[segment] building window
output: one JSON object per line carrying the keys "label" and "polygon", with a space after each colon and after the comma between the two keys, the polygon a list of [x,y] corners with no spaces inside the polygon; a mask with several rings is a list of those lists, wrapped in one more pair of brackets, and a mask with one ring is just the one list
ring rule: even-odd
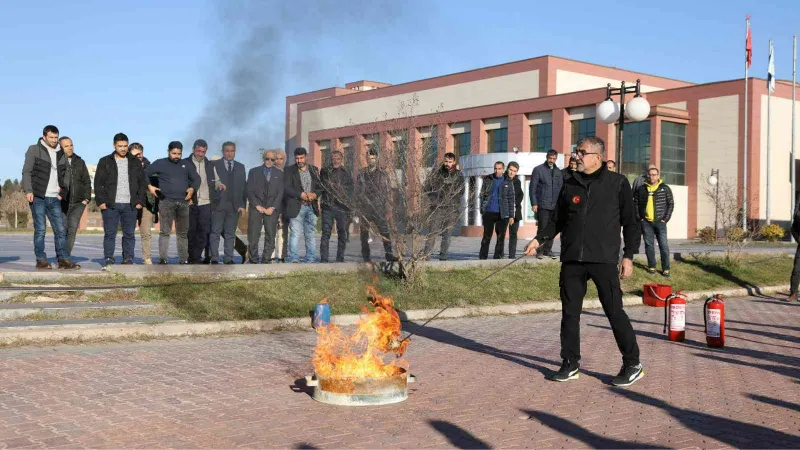
{"label": "building window", "polygon": [[[662,121],[661,126],[661,172],[663,181],[668,184],[677,185],[685,185],[686,140],[686,124],[672,122]],[[624,143],[627,144],[627,130]]]}
{"label": "building window", "polygon": [[573,150],[581,138],[588,137],[596,135],[596,125],[595,118],[591,118],[587,119],[582,119],[571,121],[571,141]]}
{"label": "building window", "polygon": [[488,130],[487,133],[487,140],[488,146],[487,153],[507,153],[507,143],[508,139],[507,128],[498,128],[500,129]]}
{"label": "building window", "polygon": [[471,132],[467,132],[459,134],[453,135],[454,145],[454,151],[458,157],[470,155],[471,153]]}
{"label": "building window", "polygon": [[322,141],[318,141],[317,143],[321,152],[323,167],[328,167],[331,163],[331,140],[324,140]]}
{"label": "building window", "polygon": [[646,172],[650,162],[650,152],[651,148],[650,144],[651,124],[649,120],[639,122],[626,122],[624,130],[623,143],[622,169],[627,177],[631,180]]}
{"label": "building window", "polygon": [[544,124],[530,125],[530,152],[548,152],[552,147],[552,123],[542,123]]}

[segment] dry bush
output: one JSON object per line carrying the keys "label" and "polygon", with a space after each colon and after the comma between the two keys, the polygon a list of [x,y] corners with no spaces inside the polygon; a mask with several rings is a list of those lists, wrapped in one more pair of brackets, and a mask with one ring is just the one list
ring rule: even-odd
{"label": "dry bush", "polygon": [[[735,267],[741,262],[742,252],[750,243],[760,235],[760,227],[757,221],[750,221],[747,231],[741,227],[742,220],[742,209],[739,203],[738,194],[738,186],[734,183],[720,179],[717,187],[707,185],[704,189],[704,193],[716,208],[718,216],[718,226],[722,236],[725,247],[724,263]],[[749,201],[759,201],[755,195]]]}

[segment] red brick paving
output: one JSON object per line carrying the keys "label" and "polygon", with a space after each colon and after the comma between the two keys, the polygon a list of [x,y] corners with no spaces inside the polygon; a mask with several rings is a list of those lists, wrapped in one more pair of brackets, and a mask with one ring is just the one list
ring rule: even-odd
{"label": "red brick paving", "polygon": [[308,362],[314,342],[314,333],[289,332],[220,339],[194,339],[40,349],[24,348],[4,350],[0,366],[0,448],[86,447],[97,448],[377,448],[526,448],[713,448],[744,447],[799,448],[800,440],[800,306],[765,298],[733,299],[726,303],[729,332],[726,349],[712,350],[704,345],[700,304],[690,304],[686,343],[667,343],[661,333],[662,310],[643,307],[629,308],[639,340],[647,376],[628,390],[609,387],[608,380],[619,370],[620,358],[605,318],[596,311],[585,314],[582,323],[583,355],[581,380],[560,384],[543,380],[559,365],[558,314],[435,321],[413,339],[407,357],[419,383],[410,385],[409,399],[401,404],[366,408],[336,407],[317,403],[293,384],[312,370]]}

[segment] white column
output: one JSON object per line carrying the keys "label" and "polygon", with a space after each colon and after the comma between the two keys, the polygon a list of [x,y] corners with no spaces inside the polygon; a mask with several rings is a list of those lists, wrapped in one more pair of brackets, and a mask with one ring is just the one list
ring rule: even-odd
{"label": "white column", "polygon": [[476,178],[474,195],[476,212],[475,210],[475,226],[482,226],[482,218],[480,212],[480,201],[481,201],[480,197],[482,189],[483,180],[483,176],[477,176]]}
{"label": "white column", "polygon": [[520,222],[520,226],[525,226],[527,207],[528,209],[528,191],[525,187],[525,175],[516,175],[520,180],[521,185],[523,190],[523,200],[521,204],[522,210],[521,212],[522,218]]}
{"label": "white column", "polygon": [[470,177],[464,176],[464,191],[461,200],[461,205],[462,213],[461,222],[462,226],[469,226],[469,211],[470,189]]}

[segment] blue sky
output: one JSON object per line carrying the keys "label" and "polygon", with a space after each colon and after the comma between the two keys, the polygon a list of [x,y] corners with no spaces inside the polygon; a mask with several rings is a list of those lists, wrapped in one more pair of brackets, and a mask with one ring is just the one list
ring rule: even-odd
{"label": "blue sky", "polygon": [[[697,82],[724,80],[743,77],[744,14],[752,14],[754,61],[751,76],[766,77],[768,39],[774,39],[777,78],[791,79],[791,35],[800,32],[800,1],[776,0],[769,2],[675,0],[649,3],[574,0],[570,2],[521,1],[517,2],[389,0],[294,0],[288,3],[261,1],[256,9],[236,0],[108,1],[74,1],[4,2],[0,35],[0,129],[0,180],[20,178],[24,152],[40,136],[42,127],[50,122],[75,140],[76,152],[91,164],[112,151],[112,136],[119,131],[144,144],[148,157],[164,157],[169,140],[183,140],[186,149],[197,136],[210,140],[210,155],[218,154],[223,139],[240,141],[239,158],[252,165],[257,147],[283,146],[285,96],[362,79],[398,83],[548,54]],[[240,98],[258,103],[232,122],[209,117],[214,129],[196,125],[203,111],[215,110],[211,97],[227,102],[226,71],[238,39],[260,23],[278,25],[258,31],[274,38],[258,49],[247,69],[264,75],[255,92],[240,92]],[[372,7],[380,10],[364,13],[350,12]]]}

